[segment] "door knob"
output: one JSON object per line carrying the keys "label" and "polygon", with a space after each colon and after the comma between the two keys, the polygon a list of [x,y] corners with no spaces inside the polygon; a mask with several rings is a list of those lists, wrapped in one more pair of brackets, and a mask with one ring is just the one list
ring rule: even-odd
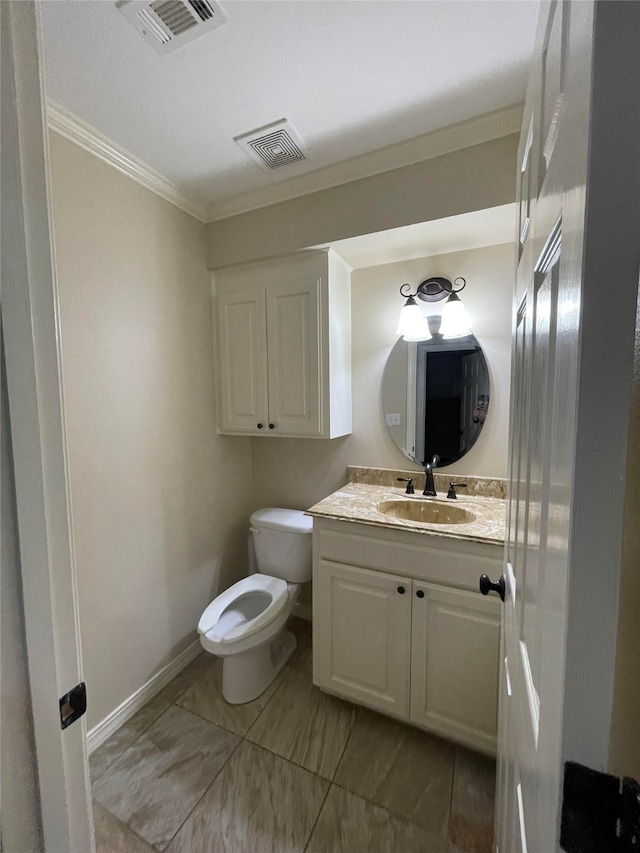
{"label": "door knob", "polygon": [[503,603],[505,599],[505,577],[503,573],[497,582],[492,582],[487,574],[481,574],[479,581],[479,586],[480,592],[484,595],[488,595],[489,591],[494,591],[498,593]]}

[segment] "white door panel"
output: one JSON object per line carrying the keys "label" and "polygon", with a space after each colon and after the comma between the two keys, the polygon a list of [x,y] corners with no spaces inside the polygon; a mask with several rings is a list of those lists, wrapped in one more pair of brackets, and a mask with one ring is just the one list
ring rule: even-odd
{"label": "white door panel", "polygon": [[[552,2],[543,4],[521,138],[520,205],[520,246],[514,311],[508,507],[503,625],[496,844],[502,852],[550,853],[559,849],[559,823],[564,761],[572,760],[603,770],[607,765],[615,651],[622,500],[612,483],[623,476],[633,357],[634,308],[637,294],[638,176],[640,170],[637,138],[610,133],[612,128],[639,114],[638,95],[621,89],[619,79],[640,75],[637,46],[640,17],[638,4],[607,2]],[[617,270],[608,280],[606,300],[601,289],[608,260]]]}

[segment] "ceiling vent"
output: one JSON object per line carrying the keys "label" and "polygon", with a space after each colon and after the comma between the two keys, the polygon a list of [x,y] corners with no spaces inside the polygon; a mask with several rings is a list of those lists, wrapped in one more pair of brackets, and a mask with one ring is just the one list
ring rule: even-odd
{"label": "ceiling vent", "polygon": [[228,17],[216,0],[155,0],[151,3],[146,0],[122,0],[116,3],[117,7],[158,53],[165,54],[173,51],[227,22]]}
{"label": "ceiling vent", "polygon": [[234,138],[235,142],[244,150],[247,155],[263,169],[269,171],[305,160],[308,150],[301,138],[287,119],[283,119],[264,126]]}

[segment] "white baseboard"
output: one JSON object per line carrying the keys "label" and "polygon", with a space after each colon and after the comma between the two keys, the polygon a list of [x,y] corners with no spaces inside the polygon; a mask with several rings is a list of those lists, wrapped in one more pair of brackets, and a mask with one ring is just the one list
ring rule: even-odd
{"label": "white baseboard", "polygon": [[199,640],[196,640],[171,662],[166,665],[112,712],[87,733],[87,749],[90,754],[99,746],[117,729],[129,719],[144,705],[163,688],[203,650]]}

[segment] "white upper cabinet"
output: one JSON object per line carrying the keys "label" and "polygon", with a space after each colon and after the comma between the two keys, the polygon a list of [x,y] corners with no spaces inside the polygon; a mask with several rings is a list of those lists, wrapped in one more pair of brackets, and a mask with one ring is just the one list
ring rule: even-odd
{"label": "white upper cabinet", "polygon": [[217,356],[219,408],[219,433],[330,438],[351,433],[350,275],[352,271],[342,259],[330,250],[302,252],[287,258],[225,269],[215,274],[218,342]]}

